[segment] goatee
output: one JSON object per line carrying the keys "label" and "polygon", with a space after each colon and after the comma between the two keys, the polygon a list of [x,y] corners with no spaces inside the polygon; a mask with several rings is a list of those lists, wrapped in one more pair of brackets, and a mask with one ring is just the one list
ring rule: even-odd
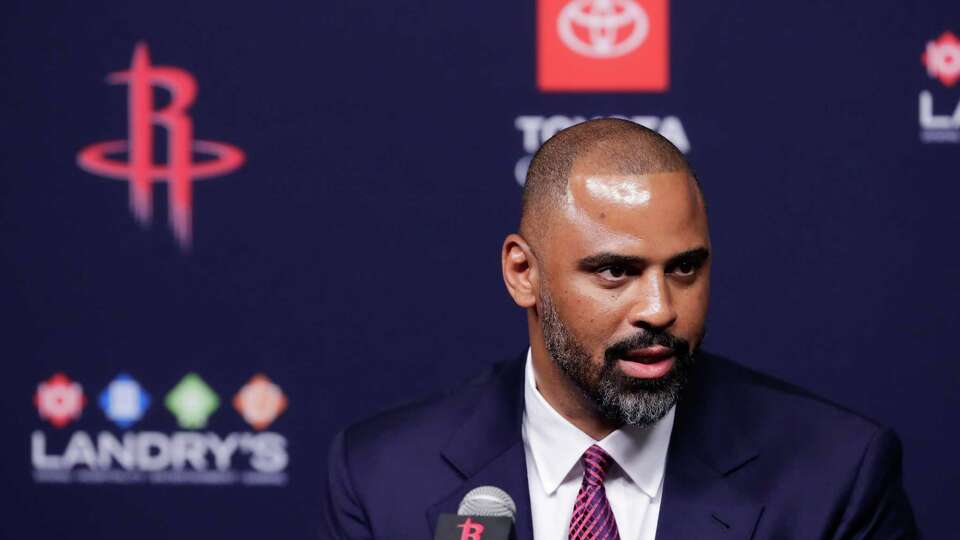
{"label": "goatee", "polygon": [[[660,420],[677,401],[694,361],[694,352],[687,341],[666,332],[642,330],[607,347],[604,353],[602,365],[598,366],[593,363],[590,355],[576,340],[560,317],[549,295],[544,288],[541,293],[538,305],[541,327],[547,350],[558,366],[575,384],[604,417],[616,423],[643,426],[649,426]],[[631,351],[656,345],[667,347],[674,352],[674,364],[668,373],[656,379],[642,379],[626,376],[617,368],[617,361]]]}

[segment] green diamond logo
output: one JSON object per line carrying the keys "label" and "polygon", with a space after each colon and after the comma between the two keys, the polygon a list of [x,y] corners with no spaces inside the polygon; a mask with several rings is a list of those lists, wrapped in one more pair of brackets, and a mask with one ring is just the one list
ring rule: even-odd
{"label": "green diamond logo", "polygon": [[187,429],[200,429],[206,426],[208,418],[219,406],[219,399],[217,394],[204,382],[200,376],[194,373],[189,373],[181,379],[179,383],[166,395],[165,402],[166,407],[175,415],[180,426]]}

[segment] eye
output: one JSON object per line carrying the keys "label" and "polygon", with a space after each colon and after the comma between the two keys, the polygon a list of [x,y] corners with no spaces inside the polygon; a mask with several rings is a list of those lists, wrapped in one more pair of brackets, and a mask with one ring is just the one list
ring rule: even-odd
{"label": "eye", "polygon": [[618,265],[613,265],[602,268],[598,271],[598,275],[607,280],[612,281],[620,281],[627,275],[628,271],[626,267]]}
{"label": "eye", "polygon": [[673,269],[672,273],[684,277],[692,276],[696,271],[699,265],[693,261],[685,259],[677,262]]}

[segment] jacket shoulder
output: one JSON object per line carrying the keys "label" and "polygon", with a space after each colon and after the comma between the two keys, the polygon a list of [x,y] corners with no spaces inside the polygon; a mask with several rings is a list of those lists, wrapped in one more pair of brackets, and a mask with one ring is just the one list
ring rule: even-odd
{"label": "jacket shoulder", "polygon": [[342,433],[344,444],[353,456],[369,464],[379,462],[381,454],[387,454],[386,460],[405,450],[422,451],[428,448],[437,449],[444,445],[462,420],[473,408],[506,367],[507,361],[489,367],[473,378],[454,384],[450,387],[423,399],[389,409],[347,427]]}
{"label": "jacket shoulder", "polygon": [[[755,458],[729,477],[732,485],[767,503],[757,536],[782,538],[791,537],[852,538],[915,538],[917,533],[910,505],[902,486],[902,449],[900,441],[892,431],[869,418],[798,387],[717,356],[706,355],[691,381],[704,399],[702,413],[712,406],[728,416],[723,426],[739,432],[757,451]],[[797,526],[811,527],[802,532]]]}
{"label": "jacket shoulder", "polygon": [[767,439],[782,443],[786,441],[805,446],[818,444],[840,446],[846,443],[852,447],[861,448],[881,432],[888,431],[883,425],[864,415],[822,397],[800,387],[717,355],[708,354],[700,360],[704,363],[702,375],[712,394],[726,394],[720,398],[730,401],[735,408],[746,431],[760,443]]}
{"label": "jacket shoulder", "polygon": [[427,523],[413,516],[425,516],[424,509],[455,488],[461,481],[455,470],[445,462],[441,450],[446,446],[465,416],[476,407],[476,403],[493,383],[500,365],[487,370],[479,376],[444,392],[420,401],[391,409],[349,426],[334,437],[329,453],[327,478],[321,497],[321,522],[327,535],[334,538],[419,537]]}

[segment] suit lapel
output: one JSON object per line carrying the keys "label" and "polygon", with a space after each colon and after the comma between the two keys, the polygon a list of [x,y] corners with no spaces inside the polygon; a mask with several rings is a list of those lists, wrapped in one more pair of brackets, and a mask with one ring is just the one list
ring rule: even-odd
{"label": "suit lapel", "polygon": [[[710,364],[724,361],[702,354],[677,405],[677,414],[668,452],[657,534],[658,540],[711,539],[748,540],[752,537],[763,510],[763,503],[736,489],[734,477],[760,454],[742,426],[743,413],[738,411],[734,402],[739,391],[736,382]],[[510,494],[517,506],[516,540],[533,540],[526,462],[521,432],[523,408],[524,356],[516,361],[507,363],[494,372],[486,390],[479,398],[476,405],[441,452],[444,458],[463,478],[462,484],[427,509],[428,526],[433,531],[440,513],[455,513],[464,495],[471,489],[484,485],[496,486]]]}
{"label": "suit lapel", "polygon": [[669,458],[656,538],[662,540],[696,539],[701,540],[716,538],[746,540],[751,539],[763,509],[763,505],[736,491],[725,478],[697,460],[679,456]]}
{"label": "suit lapel", "polygon": [[472,412],[454,433],[449,442],[441,452],[444,458],[465,479],[458,488],[430,507],[427,512],[429,527],[433,531],[440,513],[456,513],[463,496],[473,488],[485,485],[495,486],[509,493],[517,507],[516,530],[517,540],[532,540],[532,524],[524,447],[521,434],[523,409],[524,355],[519,361],[508,362],[494,372],[488,388],[480,397]]}
{"label": "suit lapel", "polygon": [[760,454],[742,427],[744,415],[736,409],[734,400],[739,393],[736,384],[710,365],[714,362],[724,362],[701,354],[693,374],[677,405],[677,415],[668,453],[657,536],[661,540],[718,538],[744,540],[752,538],[763,509],[763,503],[736,489],[734,477]]}

